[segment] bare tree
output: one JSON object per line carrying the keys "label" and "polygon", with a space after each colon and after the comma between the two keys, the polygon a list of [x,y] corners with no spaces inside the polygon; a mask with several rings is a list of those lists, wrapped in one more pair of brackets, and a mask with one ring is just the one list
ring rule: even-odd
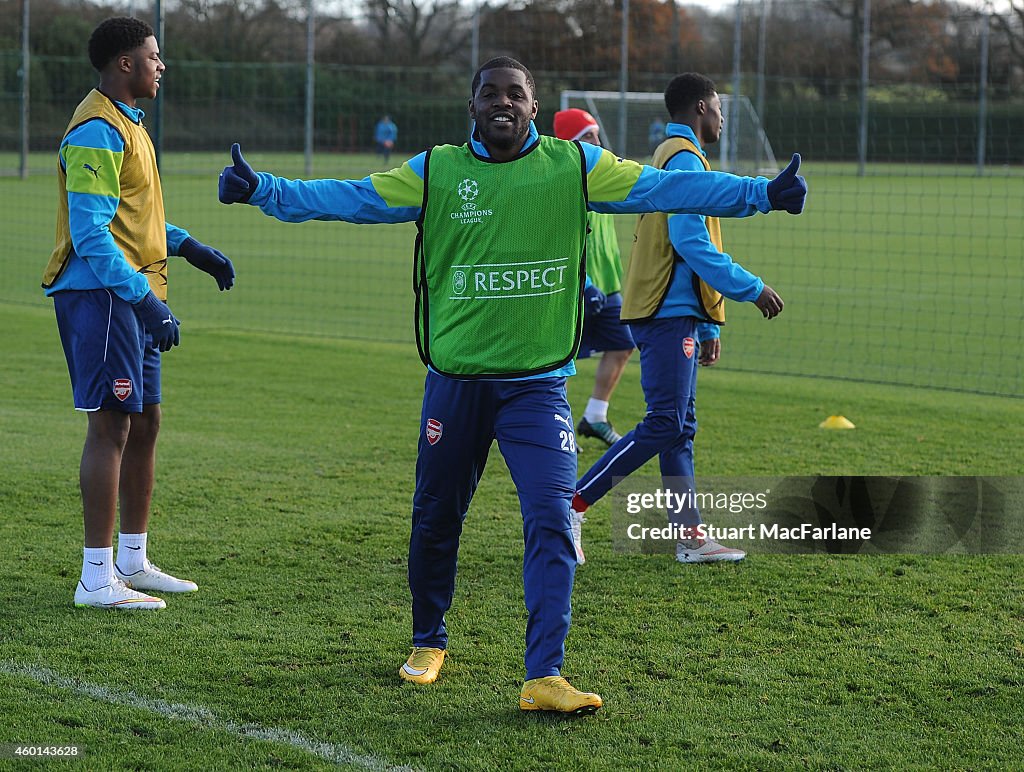
{"label": "bare tree", "polygon": [[1015,61],[1018,68],[1024,67],[1024,0],[1009,0],[1009,8],[1004,11],[996,11],[993,3],[989,1],[986,5],[991,14],[993,25],[1004,34],[1009,51]]}
{"label": "bare tree", "polygon": [[464,7],[456,0],[365,0],[366,21],[378,39],[383,62],[387,63],[428,66],[446,61],[467,46],[471,33],[470,22],[472,10]]}

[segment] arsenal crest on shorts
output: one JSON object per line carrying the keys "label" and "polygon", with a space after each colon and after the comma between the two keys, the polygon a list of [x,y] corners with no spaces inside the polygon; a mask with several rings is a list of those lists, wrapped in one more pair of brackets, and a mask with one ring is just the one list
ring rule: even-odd
{"label": "arsenal crest on shorts", "polygon": [[124,401],[132,394],[133,388],[131,380],[127,378],[118,378],[113,381],[113,393],[120,401]]}
{"label": "arsenal crest on shorts", "polygon": [[692,358],[695,348],[695,340],[691,337],[685,337],[682,342],[682,349],[684,353],[687,358]]}
{"label": "arsenal crest on shorts", "polygon": [[430,445],[435,445],[441,438],[443,431],[443,424],[435,419],[431,418],[426,421],[426,437]]}

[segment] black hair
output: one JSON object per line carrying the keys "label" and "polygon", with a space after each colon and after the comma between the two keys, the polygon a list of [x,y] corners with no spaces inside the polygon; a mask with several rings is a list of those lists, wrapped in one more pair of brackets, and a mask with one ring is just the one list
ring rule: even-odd
{"label": "black hair", "polygon": [[92,66],[100,72],[117,56],[140,47],[148,37],[155,35],[150,24],[138,19],[129,17],[112,17],[101,22],[91,34],[88,44],[88,52]]}
{"label": "black hair", "polygon": [[483,72],[493,69],[515,69],[524,73],[527,83],[531,91],[532,96],[536,97],[536,89],[535,82],[531,73],[524,65],[517,60],[506,56],[500,56],[491,59],[481,65],[474,75],[471,86],[471,93],[475,96],[481,82]]}
{"label": "black hair", "polygon": [[701,100],[708,100],[716,91],[715,83],[709,78],[699,73],[688,72],[677,76],[671,80],[664,93],[665,104],[670,117],[678,116]]}

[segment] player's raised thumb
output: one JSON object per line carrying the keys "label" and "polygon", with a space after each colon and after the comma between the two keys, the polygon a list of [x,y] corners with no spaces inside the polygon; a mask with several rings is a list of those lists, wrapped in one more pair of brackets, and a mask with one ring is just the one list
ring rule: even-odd
{"label": "player's raised thumb", "polygon": [[802,211],[807,193],[807,186],[805,180],[798,175],[801,161],[800,153],[794,153],[788,166],[767,185],[767,194],[771,208],[777,210],[784,210],[792,214],[797,214]]}
{"label": "player's raised thumb", "polygon": [[794,153],[788,166],[777,175],[776,179],[782,181],[787,181],[793,179],[797,174],[799,170],[801,162],[801,157],[799,153]]}
{"label": "player's raised thumb", "polygon": [[241,168],[248,167],[248,165],[242,156],[239,143],[234,143],[231,148],[231,154],[233,163],[236,168]]}

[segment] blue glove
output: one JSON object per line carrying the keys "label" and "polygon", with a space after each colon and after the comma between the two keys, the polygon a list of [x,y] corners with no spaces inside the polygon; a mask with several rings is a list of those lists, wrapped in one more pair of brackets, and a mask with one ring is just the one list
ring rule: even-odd
{"label": "blue glove", "polygon": [[792,214],[798,214],[802,211],[807,193],[807,185],[803,177],[797,174],[800,166],[801,158],[799,154],[794,154],[790,163],[777,177],[768,183],[767,193],[772,210],[784,210]]}
{"label": "blue glove", "polygon": [[247,204],[258,185],[258,178],[252,167],[243,159],[239,143],[233,143],[231,150],[233,165],[225,167],[219,178],[219,199],[222,203],[231,204],[239,202]]}
{"label": "blue glove", "polygon": [[153,345],[162,352],[167,351],[180,342],[179,322],[171,312],[167,304],[157,298],[153,292],[149,291],[143,299],[132,307],[153,339]]}
{"label": "blue glove", "polygon": [[586,317],[599,314],[603,309],[606,303],[607,299],[606,295],[594,284],[585,287],[583,291],[584,301],[584,316]]}
{"label": "blue glove", "polygon": [[209,274],[215,278],[221,291],[228,290],[233,286],[235,274],[231,261],[219,250],[202,244],[189,236],[178,248],[179,255],[183,257],[193,266]]}

